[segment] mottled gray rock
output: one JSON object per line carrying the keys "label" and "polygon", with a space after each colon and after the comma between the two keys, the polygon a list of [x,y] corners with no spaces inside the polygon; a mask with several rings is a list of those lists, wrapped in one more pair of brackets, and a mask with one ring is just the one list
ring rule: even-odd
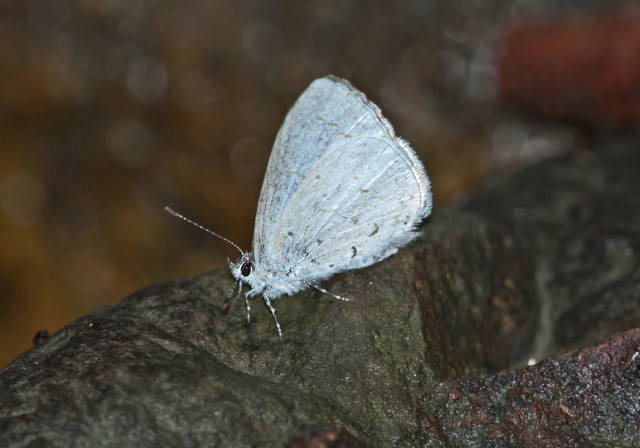
{"label": "mottled gray rock", "polygon": [[[0,372],[0,446],[177,446],[428,446],[433,447],[640,446],[640,335],[635,329],[602,343],[605,338],[639,325],[640,247],[640,157],[635,142],[606,142],[592,152],[578,150],[540,163],[496,181],[458,212],[437,213],[425,223],[422,239],[390,259],[371,268],[336,276],[324,286],[355,301],[342,303],[312,290],[275,303],[285,336],[280,341],[270,315],[260,299],[255,300],[251,324],[247,323],[243,299],[224,303],[233,283],[227,272],[219,271],[147,287],[114,306],[84,317],[48,338],[43,333],[35,346]],[[530,358],[555,357],[524,368]],[[580,346],[581,351],[560,354]]]}

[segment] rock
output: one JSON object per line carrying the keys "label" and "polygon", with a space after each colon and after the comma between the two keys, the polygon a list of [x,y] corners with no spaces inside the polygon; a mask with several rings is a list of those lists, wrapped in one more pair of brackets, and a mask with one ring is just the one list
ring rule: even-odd
{"label": "rock", "polygon": [[[251,323],[247,322],[244,301],[235,297],[226,306],[232,279],[224,270],[150,286],[114,306],[86,316],[39,342],[0,372],[0,446],[414,446],[441,447],[534,446],[636,446],[640,444],[640,358],[638,253],[640,242],[640,154],[635,141],[605,141],[594,151],[577,150],[539,163],[492,183],[459,211],[437,212],[424,226],[421,240],[372,268],[340,274],[324,284],[329,291],[352,298],[353,302],[336,301],[314,290],[275,301],[284,336],[279,340],[273,320],[260,298],[254,299]],[[527,360],[553,357],[526,368]]]}

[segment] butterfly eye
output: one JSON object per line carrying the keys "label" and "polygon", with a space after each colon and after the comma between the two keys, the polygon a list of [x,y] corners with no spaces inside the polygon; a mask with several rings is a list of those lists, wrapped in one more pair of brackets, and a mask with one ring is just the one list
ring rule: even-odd
{"label": "butterfly eye", "polygon": [[240,272],[243,277],[247,277],[251,274],[252,270],[252,263],[249,261],[243,261],[240,267]]}

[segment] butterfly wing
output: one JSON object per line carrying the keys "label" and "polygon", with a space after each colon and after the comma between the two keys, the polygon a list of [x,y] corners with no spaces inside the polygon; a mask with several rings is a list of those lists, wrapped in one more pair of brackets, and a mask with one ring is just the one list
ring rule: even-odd
{"label": "butterfly wing", "polygon": [[257,269],[306,281],[320,280],[342,271],[370,265],[391,255],[415,236],[415,226],[431,212],[430,184],[423,166],[407,143],[395,136],[393,129],[377,107],[346,81],[333,77],[315,80],[301,96],[288,114],[276,140],[269,163],[258,206],[253,250]]}

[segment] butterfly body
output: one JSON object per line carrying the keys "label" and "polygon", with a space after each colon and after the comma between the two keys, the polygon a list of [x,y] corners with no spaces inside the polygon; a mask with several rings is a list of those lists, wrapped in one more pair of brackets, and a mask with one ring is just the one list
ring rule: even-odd
{"label": "butterfly body", "polygon": [[251,288],[245,295],[252,297],[262,294],[270,299],[274,299],[284,295],[292,295],[307,288],[311,285],[299,279],[299,274],[295,272],[280,273],[263,269],[256,265],[252,253],[244,253],[237,263],[230,263],[230,269],[232,274],[235,279],[243,283],[248,284]]}

